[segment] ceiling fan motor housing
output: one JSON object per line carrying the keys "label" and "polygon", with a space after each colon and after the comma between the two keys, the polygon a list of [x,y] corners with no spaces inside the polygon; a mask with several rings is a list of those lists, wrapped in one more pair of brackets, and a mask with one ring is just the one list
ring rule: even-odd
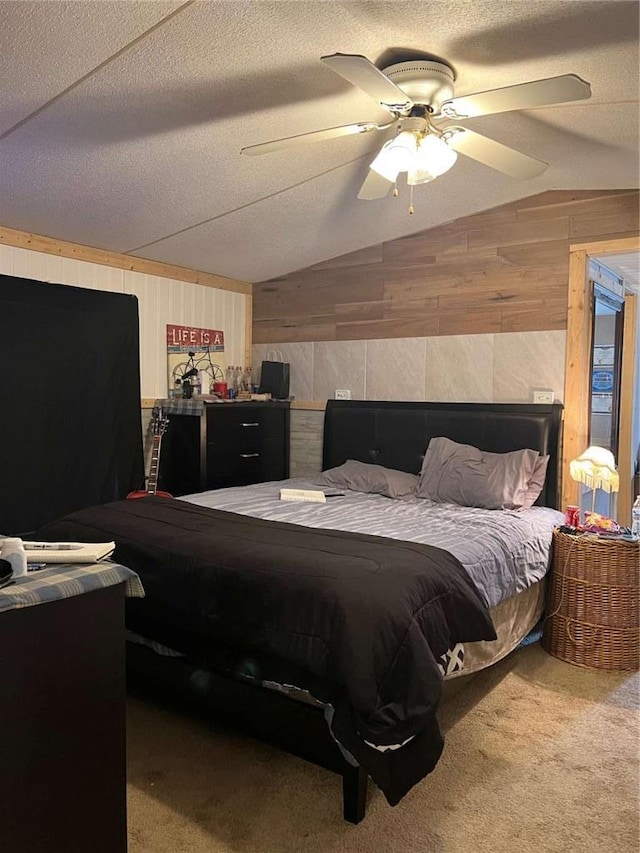
{"label": "ceiling fan motor housing", "polygon": [[415,103],[430,107],[429,112],[438,115],[443,102],[452,98],[454,93],[454,82],[455,76],[451,67],[440,62],[424,60],[397,63],[383,69],[383,73]]}

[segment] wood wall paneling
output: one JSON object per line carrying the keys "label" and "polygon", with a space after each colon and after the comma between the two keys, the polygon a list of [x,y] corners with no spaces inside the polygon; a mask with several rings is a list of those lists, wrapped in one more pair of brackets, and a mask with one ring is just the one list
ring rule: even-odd
{"label": "wood wall paneling", "polygon": [[610,235],[625,236],[637,233],[638,223],[638,212],[637,203],[631,204],[628,198],[620,198],[620,210],[613,213],[606,214],[590,212],[570,217],[570,237],[572,241],[590,239],[600,239]]}
{"label": "wood wall paneling", "polygon": [[569,235],[569,217],[556,217],[556,212],[552,210],[553,218],[530,221],[521,221],[517,219],[517,211],[504,213],[497,222],[487,227],[471,228],[468,233],[468,245],[469,249],[488,246],[495,248],[526,243],[534,243],[560,239],[567,239]]}
{"label": "wood wall paneling", "polygon": [[307,269],[310,270],[334,269],[351,266],[362,266],[368,264],[380,262],[382,260],[383,244],[377,244],[344,255],[321,262]]}
{"label": "wood wall paneling", "polygon": [[[401,299],[395,299],[392,294],[389,299],[381,303],[384,314],[388,319],[401,318],[410,319],[432,315],[438,309],[438,301],[437,297],[427,297],[420,299],[411,300]],[[381,317],[375,319],[383,319],[382,315]]]}
{"label": "wood wall paneling", "polygon": [[423,261],[432,262],[434,257],[452,253],[463,255],[467,252],[467,233],[465,229],[453,229],[449,226],[444,226],[425,232],[381,244],[382,251],[380,260],[388,263],[414,261]]}
{"label": "wood wall paneling", "polygon": [[497,253],[501,261],[502,266],[508,265],[518,268],[525,268],[544,269],[548,265],[562,268],[566,272],[568,268],[568,253],[566,240],[551,240],[533,243],[515,244],[497,247]]}
{"label": "wood wall paneling", "polygon": [[411,319],[403,318],[390,318],[367,322],[343,323],[336,323],[336,340],[361,340],[382,339],[400,337],[420,337],[438,334],[438,323],[436,319],[427,316],[423,317],[419,316]]}
{"label": "wood wall paneling", "polygon": [[382,338],[565,329],[567,325],[567,291],[570,242],[593,240],[602,236],[615,240],[638,233],[638,190],[628,190],[549,191],[422,232],[369,247],[274,280],[254,285],[254,343],[265,343]]}

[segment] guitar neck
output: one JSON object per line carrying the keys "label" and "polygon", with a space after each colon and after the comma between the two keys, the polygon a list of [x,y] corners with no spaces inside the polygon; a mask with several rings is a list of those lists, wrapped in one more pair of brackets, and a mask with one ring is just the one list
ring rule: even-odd
{"label": "guitar neck", "polygon": [[154,435],[153,439],[151,459],[146,491],[148,495],[155,495],[157,491],[158,471],[159,465],[160,449],[162,438],[160,435]]}

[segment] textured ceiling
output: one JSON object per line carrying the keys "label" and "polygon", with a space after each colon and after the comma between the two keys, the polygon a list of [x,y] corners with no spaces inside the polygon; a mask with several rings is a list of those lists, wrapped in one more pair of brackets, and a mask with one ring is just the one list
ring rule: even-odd
{"label": "textured ceiling", "polygon": [[[2,0],[0,10],[0,225],[251,281],[259,281],[549,189],[638,188],[638,5],[634,2],[476,0],[472,2],[331,2],[236,0],[186,2],[34,2]],[[448,174],[414,192],[415,215],[407,215],[408,195],[361,202],[355,197],[383,134],[345,137],[253,158],[239,156],[242,146],[356,121],[384,121],[388,116],[373,100],[320,63],[320,56],[337,52],[363,54],[381,67],[416,51],[446,60],[456,72],[456,96],[571,72],[592,83],[591,101],[467,120],[467,126],[551,164],[540,177],[521,183],[461,156]]]}

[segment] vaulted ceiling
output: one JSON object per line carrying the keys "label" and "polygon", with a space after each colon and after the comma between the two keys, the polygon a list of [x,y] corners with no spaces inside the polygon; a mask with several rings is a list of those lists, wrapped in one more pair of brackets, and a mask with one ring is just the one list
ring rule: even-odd
{"label": "vaulted ceiling", "polygon": [[[549,189],[631,188],[639,185],[638,102],[638,7],[635,2],[542,0],[532,3],[497,0],[423,2],[243,0],[37,2],[2,0],[0,14],[0,225],[256,282]],[[382,141],[377,134],[350,136],[252,158],[239,155],[243,146],[341,124],[389,119],[376,102],[320,62],[321,56],[338,52],[365,55],[380,68],[418,53],[446,61],[455,69],[455,96],[571,73],[591,83],[591,100],[482,117],[465,121],[466,126],[550,164],[542,176],[519,182],[463,156],[447,174],[414,190],[415,215],[409,217],[407,192],[373,201],[357,200],[357,192]]]}

